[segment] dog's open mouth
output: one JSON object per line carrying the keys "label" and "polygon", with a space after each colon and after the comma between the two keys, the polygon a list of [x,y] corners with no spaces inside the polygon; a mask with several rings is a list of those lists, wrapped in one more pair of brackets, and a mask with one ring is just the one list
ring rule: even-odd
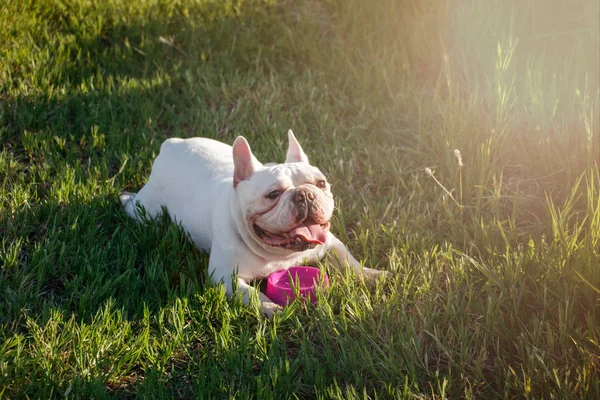
{"label": "dog's open mouth", "polygon": [[257,235],[267,244],[276,247],[280,247],[295,251],[304,251],[325,243],[327,237],[327,233],[330,227],[330,223],[320,224],[310,220],[305,220],[304,222],[287,232],[276,234],[267,231],[263,229],[256,224],[252,224]]}

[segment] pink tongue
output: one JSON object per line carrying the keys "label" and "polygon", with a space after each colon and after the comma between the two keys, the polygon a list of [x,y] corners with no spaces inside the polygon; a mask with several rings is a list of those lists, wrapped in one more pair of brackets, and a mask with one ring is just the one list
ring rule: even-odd
{"label": "pink tongue", "polygon": [[321,244],[325,243],[327,235],[325,230],[320,224],[314,223],[310,223],[308,224],[305,223],[287,233],[292,237],[301,236],[306,242]]}

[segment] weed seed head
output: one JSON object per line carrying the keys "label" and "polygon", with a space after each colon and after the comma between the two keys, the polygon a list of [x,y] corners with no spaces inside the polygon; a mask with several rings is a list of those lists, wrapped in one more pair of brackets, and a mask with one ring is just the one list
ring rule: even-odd
{"label": "weed seed head", "polygon": [[461,153],[458,149],[455,149],[454,152],[454,154],[457,159],[459,167],[463,167],[463,165]]}

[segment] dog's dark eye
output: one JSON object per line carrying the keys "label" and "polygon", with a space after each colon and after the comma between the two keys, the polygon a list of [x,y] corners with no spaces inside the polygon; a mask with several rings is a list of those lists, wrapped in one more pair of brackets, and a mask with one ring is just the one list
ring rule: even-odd
{"label": "dog's dark eye", "polygon": [[319,180],[316,184],[317,187],[321,189],[325,189],[326,188],[326,184],[325,180]]}
{"label": "dog's dark eye", "polygon": [[280,196],[281,192],[278,190],[274,190],[266,195],[266,198],[273,200]]}

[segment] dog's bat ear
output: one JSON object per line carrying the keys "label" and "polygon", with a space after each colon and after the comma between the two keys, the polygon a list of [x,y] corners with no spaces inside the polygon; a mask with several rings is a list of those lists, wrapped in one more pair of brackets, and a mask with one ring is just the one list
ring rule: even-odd
{"label": "dog's bat ear", "polygon": [[285,163],[293,163],[302,162],[309,163],[308,158],[297,140],[294,135],[291,129],[288,132],[288,149]]}
{"label": "dog's bat ear", "polygon": [[235,188],[239,182],[249,179],[254,172],[253,156],[249,144],[243,136],[238,136],[233,145],[233,151],[234,171],[233,182]]}

